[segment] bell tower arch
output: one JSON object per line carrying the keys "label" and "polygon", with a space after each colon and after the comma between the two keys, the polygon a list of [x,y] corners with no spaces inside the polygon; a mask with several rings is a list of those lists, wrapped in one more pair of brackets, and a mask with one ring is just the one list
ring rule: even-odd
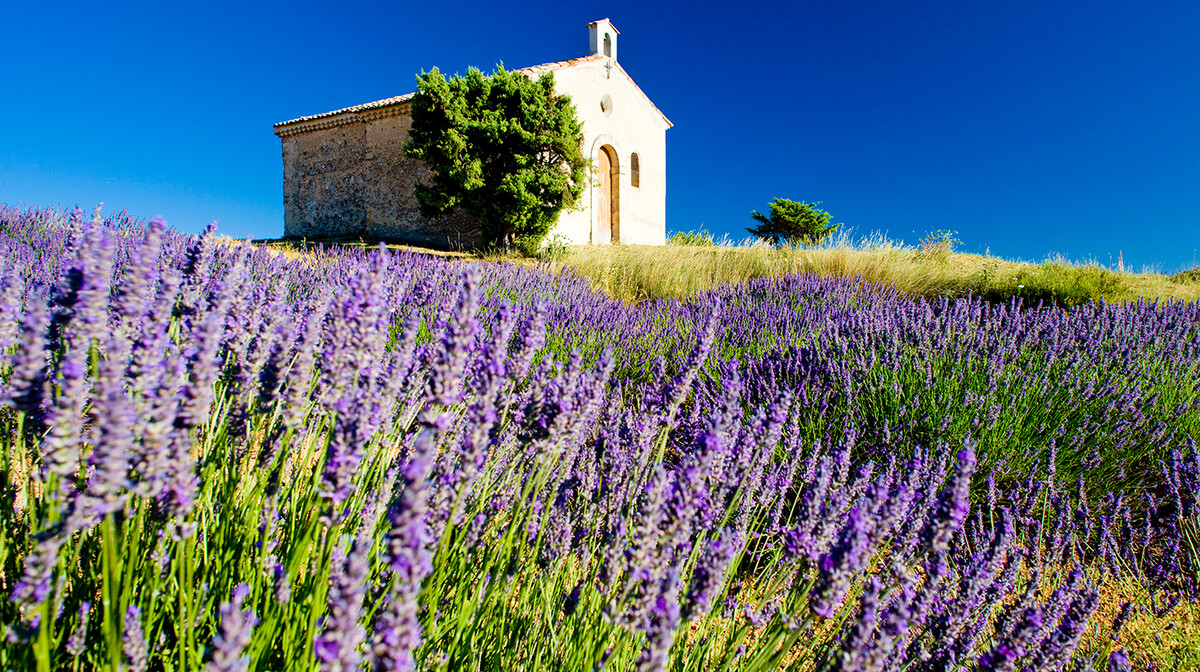
{"label": "bell tower arch", "polygon": [[588,23],[589,33],[589,55],[602,55],[615,61],[617,60],[617,37],[619,33],[607,18]]}

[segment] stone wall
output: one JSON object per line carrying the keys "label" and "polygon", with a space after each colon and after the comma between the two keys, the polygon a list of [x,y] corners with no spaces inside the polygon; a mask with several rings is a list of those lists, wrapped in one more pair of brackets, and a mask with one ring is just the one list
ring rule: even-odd
{"label": "stone wall", "polygon": [[479,246],[481,233],[478,223],[465,215],[436,219],[422,218],[415,194],[415,185],[429,177],[430,170],[422,162],[405,157],[402,150],[412,124],[408,104],[367,115],[355,115],[314,124],[325,127],[286,134],[282,138],[284,172],[285,236],[293,238],[360,237],[410,243],[436,248],[459,249]]}

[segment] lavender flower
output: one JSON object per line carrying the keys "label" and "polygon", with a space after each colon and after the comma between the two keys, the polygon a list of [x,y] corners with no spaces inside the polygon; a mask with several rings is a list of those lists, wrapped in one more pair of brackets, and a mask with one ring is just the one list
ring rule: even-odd
{"label": "lavender flower", "polygon": [[1031,666],[1035,669],[1044,669],[1062,665],[1068,660],[1075,650],[1092,614],[1099,607],[1099,591],[1092,586],[1082,586],[1070,601],[1069,605],[1059,624],[1042,643],[1040,648],[1032,658]]}
{"label": "lavender flower", "polygon": [[22,272],[10,261],[4,259],[5,263],[1,266],[3,279],[0,290],[0,350],[5,350],[15,343],[22,309],[22,296],[25,291],[26,284]]}
{"label": "lavender flower", "polygon": [[124,631],[122,637],[124,659],[131,672],[146,672],[149,664],[149,653],[144,634],[140,608],[135,605],[131,605],[127,609],[124,620]]}
{"label": "lavender flower", "polygon": [[334,549],[332,561],[334,569],[330,576],[331,584],[327,614],[322,620],[322,632],[314,639],[314,654],[322,670],[333,672],[344,672],[358,669],[363,659],[362,648],[366,639],[366,632],[361,623],[368,570],[368,553],[371,543],[370,531],[364,524],[348,553],[340,545]]}
{"label": "lavender flower", "polygon": [[39,634],[42,618],[41,613],[36,613],[27,619],[23,619],[13,624],[6,625],[4,631],[5,635],[4,640],[11,644],[22,644],[30,642]]}
{"label": "lavender flower", "polygon": [[881,585],[877,577],[870,577],[862,597],[857,621],[853,624],[840,652],[840,669],[864,672],[883,669],[875,654],[872,639],[878,618],[878,606]]}
{"label": "lavender flower", "polygon": [[431,362],[432,374],[430,379],[429,392],[434,402],[443,406],[449,406],[458,402],[461,394],[462,379],[479,325],[475,315],[478,309],[480,272],[477,266],[468,266],[462,277],[462,288],[457,305],[446,325],[446,330],[439,350]]}
{"label": "lavender flower", "polygon": [[1110,638],[1114,640],[1118,639],[1124,627],[1132,613],[1132,602],[1125,601],[1113,622],[1111,628]]}
{"label": "lavender flower", "polygon": [[252,609],[243,609],[243,604],[250,591],[248,584],[240,584],[233,589],[230,601],[224,602],[219,607],[220,624],[219,629],[212,639],[212,649],[210,661],[205,668],[206,672],[245,672],[249,669],[250,659],[242,654],[250,642],[253,629],[258,621]]}
{"label": "lavender flower", "polygon": [[648,617],[645,625],[646,643],[637,660],[637,672],[660,672],[665,669],[675,634],[680,622],[679,589],[679,575],[673,566],[661,582],[659,591],[651,597],[653,601],[648,610]]}
{"label": "lavender flower", "polygon": [[117,327],[124,331],[125,342],[132,342],[148,306],[154,297],[154,291],[159,279],[159,258],[163,233],[166,227],[166,221],[160,217],[153,217],[149,221],[145,230],[141,244],[137,249],[130,252],[129,264],[122,274],[117,298],[115,302],[115,311],[121,320]]}
{"label": "lavender flower", "polygon": [[88,628],[88,620],[91,608],[91,604],[87,601],[82,601],[80,606],[77,625],[66,642],[66,650],[68,654],[74,657],[80,656],[86,648]]}
{"label": "lavender flower", "polygon": [[416,438],[403,473],[403,489],[389,512],[391,528],[387,534],[387,561],[392,574],[390,588],[384,610],[375,627],[372,648],[372,668],[379,671],[410,671],[415,669],[414,652],[421,642],[421,627],[418,618],[418,601],[422,582],[432,569],[427,515],[428,479],[433,459],[434,437],[432,431],[424,430]]}
{"label": "lavender flower", "polygon": [[743,547],[742,537],[734,530],[727,528],[722,530],[717,539],[710,541],[703,555],[693,571],[682,613],[683,620],[691,620],[705,617],[712,608],[712,601],[719,593],[724,583],[729,565]]}
{"label": "lavender flower", "polygon": [[564,596],[562,609],[564,616],[569,617],[573,615],[578,608],[584,585],[584,581],[579,581],[568,594]]}
{"label": "lavender flower", "polygon": [[1107,664],[1107,672],[1128,672],[1132,669],[1129,660],[1128,656],[1124,648],[1113,651],[1110,655]]}
{"label": "lavender flower", "polygon": [[276,563],[272,571],[274,583],[274,594],[277,605],[285,605],[290,602],[291,594],[291,587],[289,577],[285,567],[282,563]]}
{"label": "lavender flower", "polygon": [[[22,338],[12,364],[12,369],[6,387],[6,403],[17,411],[25,413],[29,418],[29,422],[37,423],[42,419],[43,405],[47,390],[47,359],[46,340],[49,323],[48,308],[44,294],[38,293],[30,297],[21,329]],[[38,427],[34,424],[32,428],[37,433]]]}
{"label": "lavender flower", "polygon": [[937,554],[948,552],[952,536],[958,532],[966,518],[970,504],[969,496],[970,484],[975,464],[975,455],[972,447],[968,446],[958,453],[956,470],[951,483],[941,494],[934,519],[930,521],[928,540],[932,553]]}
{"label": "lavender flower", "polygon": [[120,510],[128,496],[126,491],[131,484],[128,476],[133,448],[133,435],[136,416],[124,388],[119,364],[107,359],[101,365],[101,371],[96,384],[99,398],[93,411],[98,431],[95,448],[89,460],[93,471],[89,479],[84,501],[91,518],[90,524],[96,524],[105,516]]}
{"label": "lavender flower", "polygon": [[333,432],[327,447],[325,468],[319,488],[320,496],[330,502],[332,522],[341,522],[345,514],[339,507],[352,494],[354,486],[353,481],[364,455],[370,436],[370,428],[367,418],[363,417],[364,412],[370,412],[372,399],[359,389],[346,393],[334,407],[335,416]]}
{"label": "lavender flower", "polygon": [[58,553],[65,540],[61,535],[47,534],[40,539],[35,547],[24,559],[24,572],[13,588],[10,601],[29,607],[36,607],[42,604],[51,594],[54,571],[59,559]]}

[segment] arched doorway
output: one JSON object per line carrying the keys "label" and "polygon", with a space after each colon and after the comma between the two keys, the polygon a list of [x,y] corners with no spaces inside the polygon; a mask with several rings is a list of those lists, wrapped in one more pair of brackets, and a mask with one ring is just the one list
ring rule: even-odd
{"label": "arched doorway", "polygon": [[605,145],[600,148],[597,159],[597,172],[594,222],[596,222],[592,242],[596,244],[618,243],[620,239],[619,232],[619,167],[617,155],[611,146]]}

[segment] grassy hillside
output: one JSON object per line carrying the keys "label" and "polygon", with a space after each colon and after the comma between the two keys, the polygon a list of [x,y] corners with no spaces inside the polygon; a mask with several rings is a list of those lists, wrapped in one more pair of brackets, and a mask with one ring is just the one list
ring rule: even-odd
{"label": "grassy hillside", "polygon": [[[389,244],[390,249],[445,257],[525,264],[547,262],[560,269],[573,269],[609,296],[630,303],[663,298],[684,298],[697,292],[760,278],[800,274],[861,279],[874,284],[893,285],[904,294],[928,298],[977,296],[992,302],[1006,302],[1017,296],[1026,304],[1070,306],[1102,301],[1118,303],[1143,299],[1200,301],[1200,267],[1173,274],[1113,270],[1094,261],[1080,262],[1058,257],[1034,263],[953,251],[952,241],[941,241],[910,247],[877,236],[856,242],[843,237],[815,249],[778,249],[762,244],[713,243],[710,234],[676,234],[669,245],[553,246],[538,259],[512,254],[445,251]],[[377,241],[358,239],[338,239],[320,243],[289,241],[260,241],[295,253],[329,246],[372,248]]]}
{"label": "grassy hillside", "polygon": [[861,277],[867,281],[894,285],[905,294],[928,297],[976,295],[996,302],[1019,296],[1026,302],[1070,306],[1094,301],[1123,302],[1140,298],[1193,301],[1200,299],[1200,270],[1195,269],[1171,276],[1151,272],[1135,273],[1112,270],[1095,263],[1076,263],[1060,258],[1037,263],[1014,262],[982,255],[955,253],[942,244],[913,249],[895,245],[839,244],[817,249],[787,250],[760,245],[744,246],[575,246],[557,262],[576,270],[613,297],[628,301],[682,296],[724,284],[737,284],[753,278],[803,273],[840,277]]}

